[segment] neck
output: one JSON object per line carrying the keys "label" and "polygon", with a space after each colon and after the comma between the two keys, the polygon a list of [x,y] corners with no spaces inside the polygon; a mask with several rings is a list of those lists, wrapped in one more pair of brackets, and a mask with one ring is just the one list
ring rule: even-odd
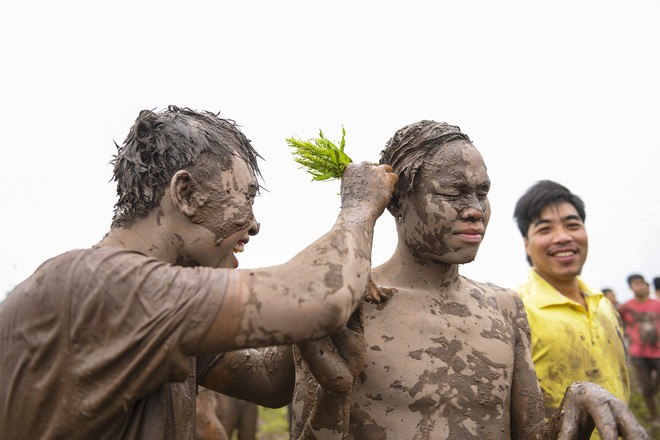
{"label": "neck", "polygon": [[571,300],[584,305],[585,303],[582,293],[579,287],[578,277],[573,277],[569,279],[548,279],[541,274],[537,271],[536,273],[540,276],[559,292],[564,296]]}
{"label": "neck", "polygon": [[136,221],[129,227],[119,227],[111,229],[95,247],[103,247],[108,246],[117,247],[142,253],[160,260],[174,264],[176,261],[176,252],[173,245],[174,240],[168,240],[162,235],[162,231],[166,230],[155,217],[155,211],[148,216]]}
{"label": "neck", "polygon": [[430,289],[437,290],[457,281],[459,276],[457,264],[444,263],[426,258],[422,260],[418,257],[412,255],[409,248],[404,245],[399,244],[397,248],[390,259],[373,270],[375,284],[380,284],[392,287],[404,287],[417,290],[423,290]]}

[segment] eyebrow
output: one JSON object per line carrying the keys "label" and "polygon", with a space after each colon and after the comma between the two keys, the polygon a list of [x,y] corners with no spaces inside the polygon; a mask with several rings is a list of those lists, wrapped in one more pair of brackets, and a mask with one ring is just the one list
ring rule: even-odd
{"label": "eyebrow", "polygon": [[[578,214],[571,214],[561,218],[559,219],[563,222],[564,222],[572,220],[577,220],[581,222],[582,221]],[[541,224],[545,224],[550,223],[550,220],[541,218],[540,218],[535,221],[532,224],[536,226]]]}

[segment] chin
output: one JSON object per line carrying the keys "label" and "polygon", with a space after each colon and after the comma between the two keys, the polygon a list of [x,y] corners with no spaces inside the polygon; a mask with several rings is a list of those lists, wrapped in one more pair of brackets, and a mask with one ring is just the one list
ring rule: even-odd
{"label": "chin", "polygon": [[231,253],[219,261],[218,262],[215,266],[217,268],[221,268],[236,269],[239,265],[239,263],[237,259],[233,253]]}
{"label": "chin", "polygon": [[455,253],[451,258],[453,264],[466,264],[472,262],[476,259],[477,254],[476,250],[465,250],[462,252],[460,251]]}

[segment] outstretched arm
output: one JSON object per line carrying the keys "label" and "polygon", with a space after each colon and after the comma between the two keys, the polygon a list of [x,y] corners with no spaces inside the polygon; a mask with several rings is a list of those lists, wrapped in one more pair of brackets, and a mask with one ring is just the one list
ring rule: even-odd
{"label": "outstretched arm", "polygon": [[388,165],[377,166],[364,162],[360,164],[350,164],[346,169],[341,185],[342,205],[337,221],[331,230],[288,262],[279,266],[250,270],[238,270],[230,274],[230,279],[222,306],[207,336],[198,348],[198,354],[223,352],[240,348],[277,345],[324,337],[333,333],[346,322],[361,300],[370,277],[372,240],[375,222],[389,202],[398,177]]}

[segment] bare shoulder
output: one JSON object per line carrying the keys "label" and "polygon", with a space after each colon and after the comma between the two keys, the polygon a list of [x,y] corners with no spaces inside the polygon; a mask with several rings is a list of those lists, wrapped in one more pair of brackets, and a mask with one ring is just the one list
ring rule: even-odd
{"label": "bare shoulder", "polygon": [[489,282],[481,282],[463,277],[464,281],[470,290],[481,292],[482,295],[499,308],[502,312],[509,313],[516,315],[525,308],[519,295],[512,289],[499,286]]}

